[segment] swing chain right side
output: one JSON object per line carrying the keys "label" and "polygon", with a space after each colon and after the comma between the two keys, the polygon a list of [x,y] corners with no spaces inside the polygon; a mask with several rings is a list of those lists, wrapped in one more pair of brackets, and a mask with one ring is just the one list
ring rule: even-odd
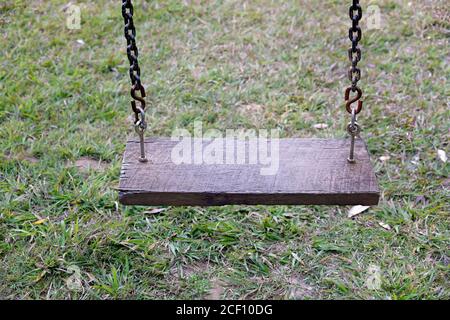
{"label": "swing chain right side", "polygon": [[[351,86],[347,87],[344,94],[346,105],[346,109],[351,115],[351,120],[347,126],[347,130],[351,137],[351,141],[349,158],[347,159],[349,163],[355,163],[354,153],[355,139],[361,130],[359,125],[356,120],[356,116],[362,109],[363,103],[360,99],[362,98],[362,91],[358,86],[358,82],[361,77],[361,71],[358,67],[358,63],[361,59],[361,49],[357,46],[362,37],[362,32],[359,23],[362,17],[362,9],[359,0],[353,0],[353,2],[349,9],[349,15],[353,25],[349,29],[349,38],[352,44],[352,45],[348,50],[348,56],[351,63],[351,66],[348,71],[348,77],[351,82]],[[350,97],[351,92],[356,93],[354,97]],[[355,107],[351,105],[357,102],[357,106]]]}
{"label": "swing chain right side", "polygon": [[[145,155],[144,133],[147,127],[147,123],[145,119],[145,114],[146,102],[144,98],[146,97],[145,89],[141,82],[140,73],[140,69],[138,59],[138,49],[136,43],[136,30],[134,25],[133,16],[134,9],[131,0],[122,0],[122,15],[124,19],[124,33],[127,44],[127,56],[130,64],[129,73],[132,85],[131,87],[130,94],[133,100],[131,102],[131,106],[134,113],[134,128],[140,139],[140,153],[139,162],[147,162],[147,159]],[[135,105],[138,101],[139,106]]]}

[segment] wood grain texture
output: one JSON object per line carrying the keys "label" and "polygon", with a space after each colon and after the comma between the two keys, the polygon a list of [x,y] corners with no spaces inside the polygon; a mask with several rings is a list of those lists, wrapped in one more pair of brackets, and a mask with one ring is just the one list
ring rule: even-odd
{"label": "wood grain texture", "polygon": [[[233,204],[294,205],[377,205],[379,198],[379,191],[376,178],[371,165],[367,149],[363,141],[358,139],[355,148],[356,164],[349,164],[347,160],[350,140],[346,139],[279,139],[279,168],[275,175],[261,175],[260,169],[269,165],[248,164],[249,153],[244,154],[247,164],[175,164],[171,159],[172,148],[179,142],[164,138],[146,139],[146,151],[149,162],[143,163],[138,162],[139,148],[138,140],[128,140],[123,160],[119,186],[119,200],[124,205],[165,205],[208,206]],[[210,141],[196,140],[204,146],[208,145]]]}

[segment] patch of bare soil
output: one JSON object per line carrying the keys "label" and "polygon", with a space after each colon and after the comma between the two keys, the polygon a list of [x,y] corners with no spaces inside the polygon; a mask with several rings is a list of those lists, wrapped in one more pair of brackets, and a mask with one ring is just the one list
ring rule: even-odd
{"label": "patch of bare soil", "polygon": [[77,160],[76,160],[74,165],[82,172],[86,172],[92,169],[93,170],[100,171],[104,171],[107,165],[107,164],[99,160],[88,157],[82,157]]}
{"label": "patch of bare soil", "polygon": [[224,294],[226,284],[222,281],[216,278],[215,278],[211,280],[211,287],[210,289],[205,297],[206,300],[218,300],[222,298],[223,292]]}

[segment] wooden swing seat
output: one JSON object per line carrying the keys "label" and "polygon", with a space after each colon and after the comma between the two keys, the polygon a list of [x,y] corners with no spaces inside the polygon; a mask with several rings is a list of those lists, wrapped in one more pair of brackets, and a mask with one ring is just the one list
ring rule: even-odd
{"label": "wooden swing seat", "polygon": [[[257,205],[377,205],[379,198],[379,191],[377,181],[371,165],[368,151],[364,142],[360,138],[355,141],[355,155],[356,163],[351,164],[347,161],[350,139],[279,139],[279,159],[277,172],[272,175],[262,175],[260,169],[269,166],[258,164],[176,164],[171,160],[172,149],[179,142],[166,138],[145,139],[145,146],[148,162],[142,163],[138,161],[139,149],[139,140],[128,140],[124,154],[119,185],[119,202],[126,205],[213,206],[234,204]],[[211,141],[201,141],[205,146]]]}

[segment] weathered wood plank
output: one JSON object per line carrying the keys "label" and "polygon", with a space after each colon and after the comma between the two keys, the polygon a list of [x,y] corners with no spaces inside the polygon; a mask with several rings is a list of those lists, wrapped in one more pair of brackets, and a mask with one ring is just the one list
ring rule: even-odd
{"label": "weathered wood plank", "polygon": [[[123,161],[119,187],[119,199],[122,204],[131,205],[176,205],[207,206],[232,204],[295,205],[377,205],[379,198],[379,191],[376,178],[372,169],[367,148],[362,140],[356,140],[355,150],[356,164],[347,163],[349,140],[345,139],[278,139],[279,151],[279,159],[278,168],[273,175],[261,175],[261,168],[268,168],[270,161],[263,164],[249,164],[252,153],[245,148],[239,152],[235,149],[235,156],[227,160],[232,164],[175,164],[171,156],[173,148],[179,143],[168,138],[146,139],[148,163],[141,163],[137,160],[139,153],[139,144],[137,140],[128,141]],[[210,141],[196,140],[197,145],[207,147]],[[236,164],[237,154],[246,160],[244,164]],[[269,154],[272,146],[276,147],[276,142],[269,141]],[[225,163],[227,159],[225,152],[221,162]],[[275,162],[273,157],[271,165],[275,168]],[[248,146],[248,142],[243,141],[244,146]],[[192,157],[195,148],[191,147]],[[231,144],[237,140],[227,141]]]}

